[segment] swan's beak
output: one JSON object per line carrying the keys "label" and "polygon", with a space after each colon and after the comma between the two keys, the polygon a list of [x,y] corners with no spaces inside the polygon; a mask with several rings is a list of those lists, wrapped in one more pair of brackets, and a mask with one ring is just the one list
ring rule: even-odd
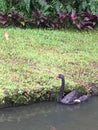
{"label": "swan's beak", "polygon": [[58,79],[59,77],[59,75],[56,75],[55,78]]}

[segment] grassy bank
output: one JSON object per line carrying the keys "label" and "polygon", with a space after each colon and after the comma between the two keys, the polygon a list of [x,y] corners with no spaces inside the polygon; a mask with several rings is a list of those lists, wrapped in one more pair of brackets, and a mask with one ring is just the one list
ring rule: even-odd
{"label": "grassy bank", "polygon": [[[66,77],[68,85],[67,84],[67,89],[71,89],[77,86],[87,86],[89,82],[98,82],[98,30],[90,31],[83,31],[83,32],[71,30],[60,31],[56,30],[43,30],[35,29],[31,30],[29,29],[25,30],[19,29],[0,29],[0,96],[1,102],[10,101],[10,100],[17,103],[21,102],[22,103],[26,103],[30,101],[32,97],[34,98],[35,97],[39,99],[43,100],[43,95],[47,95],[48,98],[51,94],[50,91],[54,94],[60,86],[60,81],[54,79],[54,76],[59,73],[63,73]],[[8,32],[9,35],[9,39],[7,40],[4,35],[5,32]],[[74,85],[77,84],[76,86]],[[35,94],[38,93],[37,95]]]}

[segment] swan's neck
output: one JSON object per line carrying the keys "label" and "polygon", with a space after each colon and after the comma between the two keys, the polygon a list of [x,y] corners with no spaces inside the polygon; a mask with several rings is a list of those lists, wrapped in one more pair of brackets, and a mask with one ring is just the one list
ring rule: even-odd
{"label": "swan's neck", "polygon": [[65,85],[65,79],[63,79],[65,78],[61,79],[61,84],[62,82],[61,86],[57,100],[59,102],[62,100],[63,96],[64,89]]}

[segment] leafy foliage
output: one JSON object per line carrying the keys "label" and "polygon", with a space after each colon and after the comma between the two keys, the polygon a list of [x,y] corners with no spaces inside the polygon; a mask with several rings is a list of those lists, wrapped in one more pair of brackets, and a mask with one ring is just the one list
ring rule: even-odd
{"label": "leafy foliage", "polygon": [[27,27],[28,25],[34,27],[41,27],[58,28],[63,28],[67,27],[72,24],[79,28],[79,29],[87,27],[87,28],[92,29],[97,24],[98,20],[98,14],[97,16],[98,10],[98,0],[4,0],[0,0],[1,3],[0,8],[1,13],[0,14],[0,23],[3,24],[3,25],[8,23],[9,24],[17,26]]}
{"label": "leafy foliage", "polygon": [[7,9],[7,2],[4,0],[5,1],[0,0],[0,11],[1,11],[5,12]]}

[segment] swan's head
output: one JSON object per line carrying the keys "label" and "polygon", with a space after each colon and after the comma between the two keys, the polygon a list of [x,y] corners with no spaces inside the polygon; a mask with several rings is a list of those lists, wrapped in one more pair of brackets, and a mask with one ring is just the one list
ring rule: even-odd
{"label": "swan's head", "polygon": [[57,77],[55,78],[59,78],[64,79],[64,75],[63,74],[59,74],[55,76]]}

